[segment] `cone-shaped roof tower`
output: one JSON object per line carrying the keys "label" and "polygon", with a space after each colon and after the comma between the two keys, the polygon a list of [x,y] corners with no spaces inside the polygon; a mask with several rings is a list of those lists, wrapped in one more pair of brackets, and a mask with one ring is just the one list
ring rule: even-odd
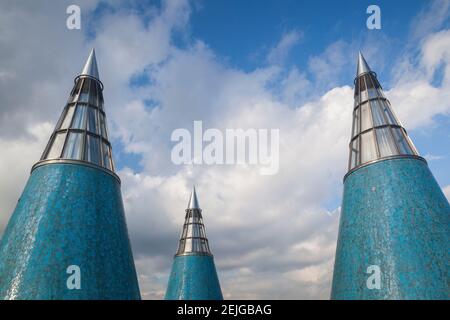
{"label": "cone-shaped roof tower", "polygon": [[203,225],[202,211],[199,204],[195,188],[195,186],[193,186],[185,217],[185,221],[183,226],[183,230],[181,235],[177,252],[177,255],[190,254],[195,254],[193,253],[211,255],[204,224]]}
{"label": "cone-shaped roof tower", "polygon": [[447,299],[450,288],[448,280],[448,245],[450,241],[450,205],[424,159],[420,157],[385,96],[376,76],[360,53],[358,57],[353,114],[353,126],[350,145],[349,171],[344,178],[344,186],[331,294],[332,299],[368,300],[377,299],[434,300]]}
{"label": "cone-shaped roof tower", "polygon": [[73,89],[40,161],[33,166],[31,174],[0,242],[0,299],[39,300],[118,300],[141,299],[126,223],[120,188],[120,179],[114,172],[111,148],[106,127],[106,117],[103,106],[103,86],[99,79],[95,53],[92,49],[81,75],[76,77]]}
{"label": "cone-shaped roof tower", "polygon": [[202,218],[202,211],[199,204],[195,188],[193,186],[187,210],[177,252],[174,259],[167,289],[165,299],[170,300],[222,300],[223,298],[213,256],[211,253]]}
{"label": "cone-shaped roof tower", "polygon": [[366,164],[389,157],[410,156],[418,156],[418,152],[409,138],[405,130],[394,113],[388,100],[385,96],[375,74],[370,68],[360,51],[358,58],[357,65],[357,76],[355,80],[354,106],[353,117],[353,125],[350,146],[349,171],[352,171]]}
{"label": "cone-shaped roof tower", "polygon": [[67,103],[58,122],[40,161],[36,164],[34,168],[51,161],[66,162],[75,162],[98,167],[105,170],[110,173],[114,173],[114,165],[112,155],[112,150],[108,135],[106,116],[104,109],[103,90],[103,85],[99,78],[97,63],[94,49],[92,49],[88,57],[84,67],[80,75],[76,77],[74,86]]}

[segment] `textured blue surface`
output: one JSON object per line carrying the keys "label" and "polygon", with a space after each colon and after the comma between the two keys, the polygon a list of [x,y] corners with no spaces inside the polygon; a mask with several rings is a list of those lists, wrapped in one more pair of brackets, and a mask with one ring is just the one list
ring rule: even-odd
{"label": "textured blue surface", "polygon": [[213,258],[212,256],[204,255],[185,255],[181,256],[175,256],[165,298],[167,300],[223,300],[222,294]]}
{"label": "textured blue surface", "polygon": [[[138,284],[126,226],[119,182],[112,176],[100,170],[82,165],[66,164],[50,164],[36,168],[31,175],[6,229],[0,245],[0,298],[5,299],[140,299]],[[66,283],[70,275],[65,272],[70,265],[80,266],[81,276],[81,290],[68,290]]]}
{"label": "textured blue surface", "polygon": [[[450,234],[450,207],[448,202],[425,162],[416,159],[404,158],[383,161],[361,168],[348,176],[344,184],[344,191],[331,297],[335,299],[448,299],[450,292],[449,256]],[[366,273],[369,265],[378,265],[381,271],[381,289],[368,289],[366,282],[370,274]]]}

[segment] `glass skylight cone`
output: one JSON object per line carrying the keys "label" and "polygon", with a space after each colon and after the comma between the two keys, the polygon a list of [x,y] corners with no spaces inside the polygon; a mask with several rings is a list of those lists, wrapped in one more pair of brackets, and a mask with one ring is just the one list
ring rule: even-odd
{"label": "glass skylight cone", "polygon": [[106,117],[103,107],[104,102],[102,93],[103,89],[103,85],[99,79],[96,57],[93,48],[80,75],[75,79],[75,83],[67,103],[46,148],[41,158],[41,162],[48,160],[56,160],[61,161],[66,160],[87,162],[88,163],[99,166],[114,172],[114,165],[112,157],[112,151],[108,136]]}
{"label": "glass skylight cone", "polygon": [[399,156],[418,156],[418,152],[409,138],[405,130],[394,113],[389,102],[384,95],[382,88],[377,79],[376,75],[370,68],[361,53],[359,53],[357,71],[357,76],[355,80],[354,110],[353,113],[353,123],[350,147],[349,171],[359,166],[384,158]]}
{"label": "glass skylight cone", "polygon": [[179,243],[179,246],[177,251],[177,255],[190,254],[204,254],[211,255],[207,237],[206,238],[205,225],[204,227],[202,216],[197,197],[195,187],[193,188],[188,206],[186,210],[185,221]]}

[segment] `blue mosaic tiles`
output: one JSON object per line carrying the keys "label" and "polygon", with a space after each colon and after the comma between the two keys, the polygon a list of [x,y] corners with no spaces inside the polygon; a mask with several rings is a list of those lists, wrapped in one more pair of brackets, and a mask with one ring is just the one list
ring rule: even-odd
{"label": "blue mosaic tiles", "polygon": [[[77,164],[48,164],[35,169],[31,175],[8,225],[0,244],[0,299],[140,299],[138,283],[128,236],[119,182],[111,175],[99,169]],[[80,289],[68,289],[67,281],[71,275],[67,273],[67,268],[72,265],[78,266],[80,270]]]}
{"label": "blue mosaic tiles", "polygon": [[[435,180],[426,163],[420,160],[411,158],[401,158],[382,161],[360,168],[348,176],[344,184],[344,192],[331,297],[333,299],[450,299],[450,261],[449,256],[450,234],[450,206],[441,189]],[[372,278],[367,287],[367,280],[375,273],[366,269],[373,265],[378,266],[380,271],[380,289],[373,288]]]}
{"label": "blue mosaic tiles", "polygon": [[223,300],[222,294],[213,258],[212,256],[195,254],[196,255],[187,255],[175,256],[165,298],[167,300]]}

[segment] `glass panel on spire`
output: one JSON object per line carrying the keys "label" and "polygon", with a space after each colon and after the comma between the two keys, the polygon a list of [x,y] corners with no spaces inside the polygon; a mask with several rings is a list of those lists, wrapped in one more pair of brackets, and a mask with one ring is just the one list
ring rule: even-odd
{"label": "glass panel on spire", "polygon": [[393,128],[393,132],[394,134],[395,140],[401,152],[405,154],[413,154],[413,153],[407,141],[402,129],[400,128]]}
{"label": "glass panel on spire", "polygon": [[366,102],[362,104],[360,108],[361,110],[361,132],[366,130],[372,127],[372,119],[369,108],[369,104],[370,103]]}
{"label": "glass panel on spire", "polygon": [[82,159],[83,151],[83,135],[82,133],[74,132],[70,132],[67,141],[62,158],[80,160]]}
{"label": "glass panel on spire", "polygon": [[353,122],[350,145],[349,166],[350,170],[369,162],[387,157],[411,155],[418,156],[418,153],[392,110],[389,102],[386,98],[378,81],[375,73],[371,70],[361,53],[358,60],[357,76],[355,83]]}
{"label": "glass panel on spire", "polygon": [[89,96],[89,84],[90,80],[86,78],[83,78],[83,83],[82,87],[81,92],[78,99],[79,102],[88,102]]}
{"label": "glass panel on spire", "polygon": [[383,115],[383,111],[382,111],[378,102],[378,101],[375,100],[370,102],[371,109],[374,126],[382,126],[386,121]]}
{"label": "glass panel on spire", "polygon": [[391,134],[391,129],[388,127],[382,127],[384,128],[380,128],[376,129],[376,133],[381,158],[382,157],[392,156],[397,154],[397,150]]}
{"label": "glass panel on spire", "polygon": [[82,82],[83,81],[77,81],[75,85],[72,90],[71,94],[68,101],[69,103],[72,102],[76,101],[81,88]]}
{"label": "glass panel on spire", "polygon": [[76,108],[75,116],[71,127],[73,129],[79,129],[84,130],[85,128],[86,107],[86,105],[78,104]]}
{"label": "glass panel on spire", "polygon": [[103,166],[108,169],[111,170],[113,170],[112,158],[110,148],[106,143],[102,143],[103,152],[102,150],[103,158]]}
{"label": "glass panel on spire", "polygon": [[54,137],[52,144],[47,155],[48,160],[49,159],[56,159],[60,157],[64,145],[66,134],[64,133],[57,133]]}
{"label": "glass panel on spire", "polygon": [[101,113],[99,115],[99,119],[101,134],[103,138],[108,139],[108,135],[107,132],[105,116]]}
{"label": "glass panel on spire", "polygon": [[361,162],[363,163],[371,161],[377,158],[377,152],[374,138],[372,130],[365,133],[360,136],[361,142]]}
{"label": "glass panel on spire", "polygon": [[114,165],[112,157],[111,146],[108,136],[106,118],[103,108],[103,97],[102,93],[103,87],[98,75],[98,70],[94,51],[92,51],[81,74],[75,79],[75,83],[67,103],[46,150],[43,155],[40,161],[49,160],[75,160],[99,166],[114,172]]}
{"label": "glass panel on spire", "polygon": [[351,167],[355,167],[357,164],[359,160],[359,137],[357,137],[357,138],[353,140],[351,144],[350,159],[350,163]]}
{"label": "glass panel on spire", "polygon": [[92,133],[98,133],[97,128],[98,128],[97,123],[97,110],[96,108],[88,107],[88,113],[87,126],[87,130],[91,132]]}
{"label": "glass panel on spire", "polygon": [[75,108],[75,106],[74,105],[70,105],[69,107],[68,105],[67,111],[65,115],[64,119],[61,125],[60,129],[68,129],[71,123],[73,116]]}
{"label": "glass panel on spire", "polygon": [[85,160],[89,162],[91,162],[97,165],[100,165],[101,161],[100,145],[99,140],[98,138],[92,135],[87,135],[86,146],[86,153]]}
{"label": "glass panel on spire", "polygon": [[98,106],[97,91],[97,84],[96,86],[95,80],[90,80],[89,100],[89,102],[91,105]]}

